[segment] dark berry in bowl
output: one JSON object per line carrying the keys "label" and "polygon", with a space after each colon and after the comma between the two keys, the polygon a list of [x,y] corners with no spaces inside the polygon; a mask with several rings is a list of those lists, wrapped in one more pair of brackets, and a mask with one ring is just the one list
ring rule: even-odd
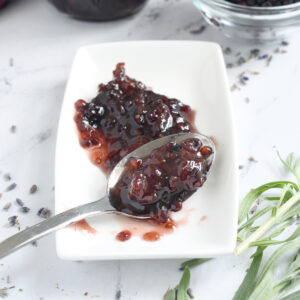
{"label": "dark berry in bowl", "polygon": [[242,5],[250,6],[263,7],[267,7],[280,6],[292,4],[299,2],[300,2],[300,0],[225,0],[227,1],[235,4]]}

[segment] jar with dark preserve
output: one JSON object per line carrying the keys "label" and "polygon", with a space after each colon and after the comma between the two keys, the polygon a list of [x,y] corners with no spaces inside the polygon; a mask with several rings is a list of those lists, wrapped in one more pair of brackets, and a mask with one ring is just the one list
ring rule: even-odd
{"label": "jar with dark preserve", "polygon": [[147,1],[148,0],[48,0],[51,2],[61,11],[66,13],[71,16],[78,19],[94,21],[106,21],[125,17],[136,13],[143,8]]}
{"label": "jar with dark preserve", "polygon": [[0,0],[0,9],[6,5],[8,1],[9,0]]}

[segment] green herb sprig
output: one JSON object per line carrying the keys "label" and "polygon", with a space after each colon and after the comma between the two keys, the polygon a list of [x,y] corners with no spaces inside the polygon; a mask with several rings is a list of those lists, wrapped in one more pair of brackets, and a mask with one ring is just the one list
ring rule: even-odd
{"label": "green herb sprig", "polygon": [[[239,255],[250,247],[257,247],[256,252],[251,256],[252,262],[243,281],[234,296],[233,300],[300,300],[300,290],[290,293],[300,282],[300,223],[296,228],[292,234],[287,238],[283,240],[275,239],[296,221],[300,217],[300,178],[298,171],[300,164],[300,159],[296,159],[293,153],[289,154],[285,161],[277,152],[280,160],[287,169],[295,176],[296,182],[288,181],[280,181],[270,182],[254,189],[249,192],[242,201],[240,205],[238,222],[239,224],[237,241],[240,243],[234,251],[234,255]],[[190,273],[189,269],[199,265],[211,259],[193,259],[182,263],[181,268],[184,272],[181,281],[177,288],[168,291],[163,300],[190,300],[191,298],[187,292],[190,278]],[[274,267],[278,260],[289,251],[296,251],[297,253],[287,265],[285,274],[279,280],[274,277]],[[263,266],[261,266],[265,249],[274,245],[280,245],[270,256]],[[262,217],[267,218],[262,225],[256,225]],[[277,192],[277,194],[270,195],[270,192]],[[258,206],[263,207],[257,211]]]}
{"label": "green herb sprig", "polygon": [[[291,225],[294,217],[300,214],[300,207],[298,206],[300,202],[300,178],[297,171],[300,165],[300,159],[296,160],[293,153],[289,154],[286,160],[283,160],[278,153],[279,158],[286,168],[296,177],[297,183],[289,181],[280,181],[267,183],[249,192],[240,204],[239,216],[238,221],[240,226],[238,230],[239,234],[238,241],[242,243],[235,249],[235,255],[239,255],[244,252],[247,248],[255,246],[270,246],[270,245],[286,243],[295,239],[300,236],[300,224],[296,229],[294,233],[287,239],[282,241],[274,240],[274,238],[281,234],[283,231]],[[265,193],[275,190],[281,189],[280,196],[274,198],[270,204],[261,210],[250,216],[251,207],[255,201]],[[253,226],[256,221],[268,213],[272,215],[260,226]],[[263,238],[260,238],[269,231],[271,231],[269,235]]]}
{"label": "green herb sprig", "polygon": [[180,281],[179,285],[173,289],[169,289],[164,297],[164,300],[190,300],[191,298],[189,294],[188,295],[188,290],[190,282],[190,271],[188,267],[184,267],[184,272]]}

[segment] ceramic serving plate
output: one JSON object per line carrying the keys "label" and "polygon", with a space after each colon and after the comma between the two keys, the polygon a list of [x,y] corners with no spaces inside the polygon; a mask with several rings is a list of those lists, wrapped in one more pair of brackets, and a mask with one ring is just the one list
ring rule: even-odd
{"label": "ceramic serving plate", "polygon": [[[183,210],[172,215],[179,225],[173,233],[163,235],[160,240],[153,242],[144,241],[141,237],[143,233],[153,229],[150,224],[131,220],[112,215],[94,217],[87,220],[89,226],[72,226],[59,231],[56,237],[58,256],[63,259],[80,260],[129,259],[211,257],[232,252],[235,248],[237,225],[237,161],[232,110],[226,72],[221,49],[217,44],[204,42],[180,41],[144,41],[140,42],[127,42],[93,45],[80,48],[76,54],[64,97],[59,126],[56,152],[55,197],[56,213],[100,198],[105,195],[107,179],[102,171],[91,163],[85,150],[80,147],[74,121],[74,104],[77,99],[91,100],[97,93],[98,84],[112,80],[112,72],[118,62],[125,62],[128,75],[141,81],[158,93],[176,98],[189,105],[196,111],[195,125],[201,133],[214,137],[217,144],[217,156],[210,175],[205,185],[184,203]],[[134,235],[127,242],[120,242],[115,239],[116,234],[123,229],[130,229]]]}

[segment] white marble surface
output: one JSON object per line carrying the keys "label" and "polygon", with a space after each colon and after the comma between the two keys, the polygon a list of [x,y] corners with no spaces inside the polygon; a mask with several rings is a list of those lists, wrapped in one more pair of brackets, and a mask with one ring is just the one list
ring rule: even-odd
{"label": "white marble surface", "polygon": [[[9,172],[17,186],[15,190],[4,194],[0,200],[1,209],[9,201],[13,202],[10,212],[0,212],[0,238],[3,239],[16,232],[16,228],[7,228],[7,217],[18,214],[22,228],[40,221],[36,213],[37,209],[44,206],[53,209],[54,153],[57,124],[62,99],[67,78],[76,49],[82,45],[109,41],[151,39],[179,39],[212,40],[231,47],[235,53],[241,51],[244,56],[256,45],[247,46],[223,39],[220,34],[208,27],[202,34],[192,33],[205,23],[189,0],[152,0],[141,13],[131,18],[115,22],[99,23],[87,23],[73,20],[57,12],[47,1],[27,0],[16,0],[0,13],[0,134],[1,138],[0,157],[0,189],[4,190],[9,183],[2,180],[2,174]],[[274,145],[284,154],[293,151],[300,153],[299,113],[300,109],[300,37],[294,36],[289,41],[286,54],[274,54],[270,66],[266,67],[266,61],[254,59],[239,68],[229,69],[228,73],[231,84],[237,81],[238,74],[245,70],[258,71],[261,75],[251,75],[247,85],[232,93],[237,127],[239,158],[240,165],[246,166],[240,171],[240,196],[244,195],[250,188],[270,180],[286,177],[274,152]],[[178,269],[180,260],[103,262],[79,262],[61,261],[56,257],[54,235],[39,241],[37,247],[30,246],[2,260],[0,266],[0,287],[16,286],[8,291],[8,299],[92,299],[153,300],[160,299],[168,287],[176,285],[181,275]],[[231,256],[221,257],[192,271],[191,285],[198,299],[213,300],[230,300],[244,275],[249,263],[249,252],[238,258]],[[20,214],[14,202],[17,197],[21,198],[32,211],[26,215]],[[34,182],[40,188],[36,194],[29,196],[28,191]],[[262,49],[262,54],[272,52],[276,46]],[[232,54],[225,58],[229,62],[237,59]],[[15,134],[10,131],[11,125],[17,125]],[[252,155],[258,162],[248,162]],[[9,274],[11,283],[5,282]]]}

